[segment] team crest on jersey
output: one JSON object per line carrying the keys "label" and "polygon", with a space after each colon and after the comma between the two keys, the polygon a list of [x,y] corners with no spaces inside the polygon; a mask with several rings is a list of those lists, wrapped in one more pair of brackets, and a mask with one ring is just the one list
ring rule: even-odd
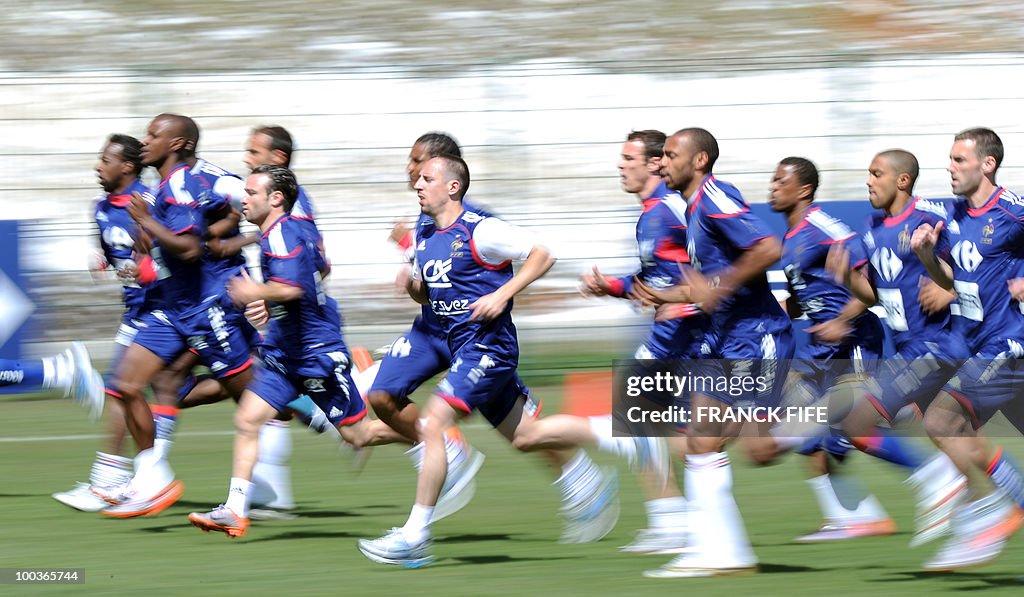
{"label": "team crest on jersey", "polygon": [[992,244],[992,237],[994,233],[994,226],[993,219],[989,218],[987,223],[982,229],[982,237],[979,241],[983,244]]}
{"label": "team crest on jersey", "polygon": [[910,252],[911,244],[911,234],[908,225],[905,224],[903,228],[898,235],[898,252],[901,254],[906,254]]}
{"label": "team crest on jersey", "polygon": [[456,237],[454,241],[450,244],[451,250],[450,257],[461,257],[465,254],[462,250],[465,244],[461,237]]}

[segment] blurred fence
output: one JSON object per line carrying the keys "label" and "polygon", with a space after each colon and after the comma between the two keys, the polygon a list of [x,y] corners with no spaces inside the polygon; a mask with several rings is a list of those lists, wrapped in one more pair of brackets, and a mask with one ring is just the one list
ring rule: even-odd
{"label": "blurred fence", "polygon": [[404,168],[409,146],[423,131],[444,130],[459,138],[473,175],[470,196],[512,222],[537,230],[561,257],[554,270],[517,303],[517,319],[525,340],[582,341],[619,350],[634,344],[643,330],[644,316],[613,300],[584,300],[576,295],[576,276],[596,262],[609,274],[634,268],[633,227],[638,211],[635,199],[620,190],[615,166],[623,138],[632,129],[704,126],[718,137],[722,151],[716,175],[737,185],[751,202],[764,202],[774,165],[785,155],[803,155],[815,161],[822,172],[820,201],[864,199],[865,170],[874,152],[898,146],[916,153],[923,167],[917,192],[931,196],[948,195],[947,154],[954,132],[970,126],[988,126],[1000,133],[1008,151],[999,179],[1012,189],[1024,183],[1024,125],[1018,113],[1024,90],[1014,83],[1024,61],[1021,54],[985,55],[909,56],[881,60],[846,58],[758,59],[534,62],[507,66],[444,64],[413,70],[399,66],[299,72],[199,72],[156,70],[0,73],[0,102],[4,107],[0,155],[6,165],[0,186],[4,217],[25,219],[21,260],[37,306],[35,333],[40,343],[82,337],[103,343],[112,336],[119,315],[118,288],[112,280],[93,281],[87,271],[87,252],[95,244],[90,204],[99,191],[92,167],[105,137],[114,131],[141,136],[150,117],[164,111],[194,116],[201,128],[200,155],[230,170],[243,171],[242,151],[249,129],[260,124],[281,124],[290,130],[299,145],[293,166],[314,200],[334,268],[329,287],[344,307],[349,341],[374,346],[387,342],[408,325],[418,308],[391,288],[400,257],[385,241],[393,220],[416,215],[415,197],[406,187]]}

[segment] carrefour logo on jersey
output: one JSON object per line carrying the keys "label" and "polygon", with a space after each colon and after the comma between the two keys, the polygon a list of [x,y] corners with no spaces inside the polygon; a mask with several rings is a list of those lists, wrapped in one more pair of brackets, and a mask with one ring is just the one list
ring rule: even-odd
{"label": "carrefour logo on jersey", "polygon": [[452,259],[441,260],[433,259],[426,262],[422,269],[423,278],[429,288],[451,288],[452,285],[447,274],[452,270]]}
{"label": "carrefour logo on jersey", "polygon": [[956,243],[953,248],[952,252],[952,256],[957,265],[966,272],[974,272],[978,267],[983,259],[983,257],[977,246],[973,242],[964,240]]}
{"label": "carrefour logo on jersey", "polygon": [[903,269],[903,262],[896,253],[886,246],[872,253],[871,260],[872,265],[882,278],[889,282],[894,281]]}

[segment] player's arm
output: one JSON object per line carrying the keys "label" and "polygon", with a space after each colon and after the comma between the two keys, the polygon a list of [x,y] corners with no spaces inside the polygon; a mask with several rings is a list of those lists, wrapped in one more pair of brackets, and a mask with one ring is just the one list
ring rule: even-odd
{"label": "player's arm", "polygon": [[304,294],[304,290],[298,286],[272,280],[262,283],[256,282],[248,274],[243,268],[241,277],[234,277],[228,284],[229,295],[238,306],[246,306],[258,301],[285,303],[301,299]]}
{"label": "player's arm", "polygon": [[225,214],[207,226],[206,246],[211,256],[216,259],[225,259],[240,254],[245,247],[259,242],[259,237],[255,235],[236,234],[231,236],[236,230],[241,220],[241,212],[225,204]]}
{"label": "player's arm", "polygon": [[851,296],[840,312],[835,318],[807,328],[807,332],[814,335],[818,341],[827,344],[835,344],[840,342],[853,331],[852,321],[861,315],[867,310],[868,306],[855,296]]}
{"label": "player's arm", "polygon": [[525,259],[518,271],[504,284],[492,293],[481,297],[471,305],[473,319],[489,320],[499,316],[512,298],[549,271],[556,260],[549,249],[535,240],[533,236],[526,231],[496,218],[488,218],[477,226],[474,235],[475,250],[484,262],[496,265],[505,261]]}
{"label": "player's arm", "polygon": [[939,258],[936,251],[944,225],[944,221],[939,221],[934,227],[927,223],[921,224],[914,232],[911,239],[911,247],[925,267],[933,281],[941,287],[947,290],[953,290],[953,274],[951,266],[945,261]]}
{"label": "player's arm", "polygon": [[632,274],[628,276],[617,277],[607,276],[603,275],[595,264],[592,272],[587,272],[582,275],[580,281],[580,292],[585,296],[611,296],[619,298],[625,298],[632,288],[636,274]]}
{"label": "player's arm", "polygon": [[877,294],[867,275],[868,261],[866,257],[850,251],[844,243],[834,243],[830,248],[826,260],[826,268],[838,284],[842,284],[848,288],[855,297],[868,306],[877,304]]}
{"label": "player's arm", "polygon": [[154,218],[150,212],[148,202],[138,193],[133,193],[133,199],[129,207],[129,212],[142,231],[158,241],[163,249],[174,253],[180,259],[187,262],[196,261],[201,255],[201,245],[199,237],[187,228],[180,233],[170,230]]}
{"label": "player's arm", "polygon": [[409,268],[404,268],[400,271],[399,276],[400,282],[404,276],[404,287],[406,291],[413,300],[420,304],[428,304],[429,300],[428,290],[426,286],[419,275],[418,263],[414,260]]}
{"label": "player's arm", "polygon": [[207,239],[222,238],[233,233],[241,221],[241,213],[229,205],[225,205],[217,213],[213,214],[210,223],[207,227],[206,235]]}
{"label": "player's arm", "polygon": [[782,254],[782,244],[776,236],[766,236],[757,240],[728,268],[719,275],[717,285],[712,285],[696,272],[687,273],[691,292],[691,302],[698,304],[704,313],[713,313],[722,302],[730,297],[740,288],[762,275],[780,259]]}

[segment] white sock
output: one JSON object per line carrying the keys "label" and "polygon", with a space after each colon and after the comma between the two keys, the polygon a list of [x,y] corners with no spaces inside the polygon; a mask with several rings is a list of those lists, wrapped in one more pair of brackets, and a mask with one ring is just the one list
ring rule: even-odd
{"label": "white sock", "polygon": [[351,374],[359,392],[362,397],[366,396],[372,386],[380,367],[380,362],[375,362],[372,366],[363,371],[359,371],[354,366],[351,371]]}
{"label": "white sock", "polygon": [[644,504],[647,516],[649,529],[678,530],[685,529],[687,524],[687,501],[684,496],[649,499]]}
{"label": "white sock", "polygon": [[939,494],[949,485],[961,482],[965,478],[949,457],[944,452],[939,452],[919,467],[908,478],[908,482],[917,492],[919,500],[923,500]]}
{"label": "white sock", "polygon": [[286,421],[272,420],[261,427],[259,435],[259,458],[253,470],[252,481],[253,486],[251,503],[276,509],[286,510],[295,507],[291,484],[290,471],[288,463],[292,450],[292,438]]}
{"label": "white sock", "polygon": [[732,483],[731,466],[726,452],[687,455],[685,482],[689,496],[688,503],[691,513],[689,525],[695,558],[710,567],[741,567],[754,565],[757,561],[744,528],[744,524],[732,493]]}
{"label": "white sock", "polygon": [[598,448],[603,451],[611,453],[624,458],[631,463],[635,462],[636,458],[636,450],[635,443],[632,438],[624,437],[621,438],[613,436],[612,425],[612,420],[610,415],[598,416],[588,417],[591,430],[597,441]]}
{"label": "white sock", "polygon": [[116,487],[126,483],[132,478],[132,459],[112,454],[96,451],[96,458],[93,463],[90,475],[90,484],[99,487]]}
{"label": "white sock", "polygon": [[889,518],[888,514],[881,504],[873,494],[868,494],[858,505],[857,509],[852,513],[855,519],[859,521],[877,521]]}
{"label": "white sock", "polygon": [[163,460],[169,460],[170,452],[174,442],[166,439],[154,439],[154,451],[158,459]]}
{"label": "white sock", "polygon": [[[826,476],[837,500],[842,510],[839,514],[839,517],[834,519],[838,522],[854,522],[864,520],[858,513],[870,495],[854,476],[843,474],[831,473]],[[868,511],[872,510],[869,505]]]}
{"label": "white sock", "polygon": [[429,538],[430,536],[428,527],[434,510],[434,506],[426,506],[414,503],[408,519],[402,530],[403,535],[407,543],[411,546],[419,545]]}
{"label": "white sock", "polygon": [[41,357],[43,368],[43,388],[49,388],[59,387],[64,389],[66,398],[72,387],[74,378],[73,361],[69,351],[50,357]]}
{"label": "white sock", "polygon": [[841,521],[848,518],[848,512],[839,501],[829,479],[830,475],[828,473],[805,480],[810,485],[817,500],[824,519],[830,521]]}
{"label": "white sock", "polygon": [[229,491],[225,506],[241,518],[247,518],[249,515],[250,501],[252,491],[253,483],[242,478],[232,477],[230,481]]}
{"label": "white sock", "polygon": [[422,470],[424,445],[422,442],[418,442],[408,449],[405,453],[410,459],[416,471]]}
{"label": "white sock", "polygon": [[168,463],[158,457],[155,448],[151,448],[138,453],[134,460],[134,476],[130,482],[139,497],[144,498],[152,497],[167,487],[174,479],[174,474]]}
{"label": "white sock", "polygon": [[578,450],[572,459],[562,468],[562,474],[554,483],[561,492],[563,502],[568,509],[573,507],[598,491],[604,478],[603,474],[600,469],[583,450]]}

